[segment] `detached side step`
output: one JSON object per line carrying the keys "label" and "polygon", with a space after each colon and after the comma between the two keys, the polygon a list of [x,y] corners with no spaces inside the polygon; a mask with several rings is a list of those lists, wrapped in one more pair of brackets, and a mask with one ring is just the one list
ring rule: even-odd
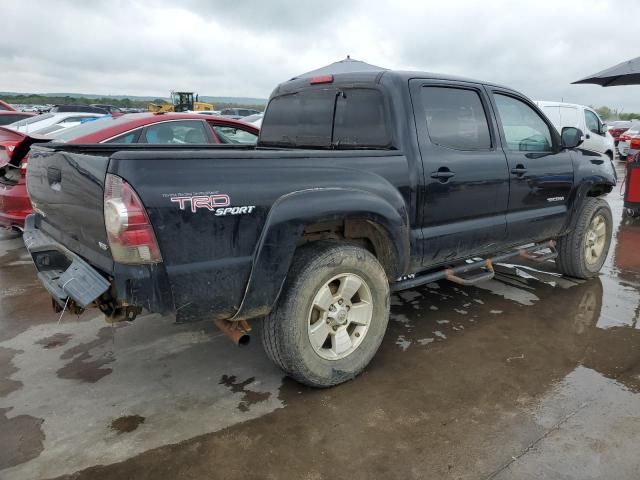
{"label": "detached side step", "polygon": [[[391,291],[397,291],[406,289],[445,279],[463,285],[473,285],[494,278],[495,274],[493,264],[504,261],[520,256],[524,258],[538,262],[543,262],[557,257],[557,252],[555,248],[555,241],[551,240],[546,242],[517,249],[510,252],[487,259],[479,259],[475,258],[453,267],[448,267],[435,271],[422,274],[418,273],[403,277],[391,285]],[[475,271],[480,272],[470,276],[464,276],[464,274]],[[538,252],[548,248],[551,252],[543,253]]]}

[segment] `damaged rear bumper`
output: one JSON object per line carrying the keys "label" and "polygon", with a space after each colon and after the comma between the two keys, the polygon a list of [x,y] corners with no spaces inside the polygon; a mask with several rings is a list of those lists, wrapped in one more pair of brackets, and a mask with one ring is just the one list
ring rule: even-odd
{"label": "damaged rear bumper", "polygon": [[63,308],[67,302],[83,309],[95,305],[108,317],[118,317],[128,310],[137,311],[144,309],[149,312],[164,314],[175,312],[173,297],[164,267],[156,265],[128,265],[112,263],[112,272],[108,273],[101,269],[95,268],[86,260],[70,250],[39,228],[37,215],[29,215],[25,221],[24,242],[33,260],[39,279],[52,296],[56,304]]}
{"label": "damaged rear bumper", "polygon": [[56,302],[62,307],[72,299],[80,308],[85,308],[90,305],[99,297],[109,289],[111,283],[80,257],[64,247],[34,226],[33,217],[27,217],[23,239],[38,272],[37,276]]}

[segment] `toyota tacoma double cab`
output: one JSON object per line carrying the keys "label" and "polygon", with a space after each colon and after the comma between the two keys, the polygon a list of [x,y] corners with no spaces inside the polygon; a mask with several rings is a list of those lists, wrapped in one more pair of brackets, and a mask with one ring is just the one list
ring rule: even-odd
{"label": "toyota tacoma double cab", "polygon": [[328,387],[353,378],[367,366],[382,342],[389,316],[391,292],[442,279],[470,285],[493,277],[493,263],[518,255],[543,261],[555,258],[559,271],[582,279],[597,275],[608,253],[612,232],[612,212],[603,197],[616,184],[610,160],[603,155],[579,149],[584,133],[573,127],[559,133],[532,101],[512,89],[490,83],[425,73],[382,70],[298,77],[278,85],[269,99],[257,146],[173,146],[45,143],[31,147],[26,182],[35,213],[27,218],[24,237],[41,281],[51,294],[58,311],[97,307],[112,321],[132,319],[143,310],[176,316],[177,321],[213,320],[236,341],[245,341],[249,320],[261,318],[260,331],[267,355],[291,377],[310,386]]}

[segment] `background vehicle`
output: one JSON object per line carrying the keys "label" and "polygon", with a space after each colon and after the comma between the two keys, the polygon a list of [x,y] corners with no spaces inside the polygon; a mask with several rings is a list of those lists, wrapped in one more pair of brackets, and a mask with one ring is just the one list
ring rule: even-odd
{"label": "background vehicle", "polygon": [[[72,144],[83,143],[137,143],[171,145],[206,144],[238,144],[255,145],[260,130],[253,125],[221,117],[204,119],[198,114],[161,114],[143,113],[115,116],[106,116],[98,120],[70,128],[56,131],[37,139],[42,142],[50,140]],[[11,156],[7,155],[4,164],[0,164],[0,226],[18,228],[23,228],[25,218],[32,210],[25,183],[25,174],[27,166],[26,147],[9,163]],[[4,146],[12,150],[24,140],[25,146],[34,139],[21,134],[15,135],[5,134],[6,140],[12,142]]]}
{"label": "background vehicle", "polygon": [[65,113],[46,113],[25,119],[6,125],[6,127],[23,133],[43,135],[50,134],[56,131],[76,126],[82,123],[94,120],[106,116],[103,114],[76,112],[67,112]]}
{"label": "background vehicle", "polygon": [[106,109],[88,105],[55,105],[48,111],[51,113],[81,112],[86,113],[102,114],[105,115],[110,113],[110,111]]}
{"label": "background vehicle", "polygon": [[6,102],[5,102],[2,100],[0,100],[0,111],[15,111],[15,110],[11,105]]}
{"label": "background vehicle", "polygon": [[626,160],[630,154],[636,153],[637,147],[633,147],[634,151],[632,151],[631,140],[640,136],[640,122],[633,122],[631,126],[623,133],[619,137],[618,150],[619,156],[622,160]]}
{"label": "background vehicle", "polygon": [[32,117],[36,114],[28,112],[6,111],[0,110],[0,126],[3,126],[28,118]]}
{"label": "background vehicle", "polygon": [[246,117],[243,117],[241,120],[248,123],[251,123],[259,127],[261,126],[264,115],[263,113],[258,113],[256,114],[250,115]]}
{"label": "background vehicle", "polygon": [[205,110],[197,111],[192,110],[187,112],[188,113],[198,113],[202,115],[206,115],[221,116],[221,112],[217,110]]}
{"label": "background vehicle", "polygon": [[628,130],[633,123],[630,121],[619,120],[621,121],[615,121],[607,123],[607,128],[614,140],[615,145],[617,148],[620,135]]}
{"label": "background vehicle", "polygon": [[92,104],[89,106],[104,110],[111,114],[116,113],[124,113],[122,109],[118,107],[112,105],[100,104]]}
{"label": "background vehicle", "polygon": [[605,154],[612,160],[615,152],[615,146],[613,138],[607,129],[604,123],[593,109],[585,106],[560,102],[536,101],[536,103],[552,122],[559,132],[565,127],[573,127],[578,128],[585,133],[585,138],[581,148]]}
{"label": "background vehicle", "polygon": [[380,346],[388,322],[390,290],[401,290],[445,278],[470,285],[493,277],[493,262],[523,254],[522,245],[533,244],[524,251],[541,261],[554,258],[557,240],[559,271],[584,279],[597,275],[607,255],[612,229],[611,210],[601,196],[616,186],[611,166],[597,153],[577,148],[583,135],[579,129],[565,126],[561,136],[531,100],[506,87],[434,74],[375,70],[295,78],[276,87],[269,101],[257,149],[246,146],[185,146],[69,145],[54,143],[33,146],[27,176],[36,213],[27,218],[24,238],[43,283],[59,305],[77,311],[95,304],[113,321],[132,319],[143,310],[175,314],[179,321],[214,319],[223,331],[238,341],[245,338],[247,319],[264,317],[261,333],[267,355],[294,378],[309,385],[326,387],[351,379],[363,370]]}
{"label": "background vehicle", "polygon": [[237,119],[240,119],[252,115],[258,114],[262,113],[254,109],[240,108],[227,108],[221,110],[221,115],[226,116]]}
{"label": "background vehicle", "polygon": [[207,103],[198,101],[198,96],[196,93],[194,101],[194,92],[174,92],[172,91],[170,95],[171,97],[171,104],[159,104],[149,103],[147,110],[153,112],[177,112],[200,111],[209,111],[214,109],[214,105]]}

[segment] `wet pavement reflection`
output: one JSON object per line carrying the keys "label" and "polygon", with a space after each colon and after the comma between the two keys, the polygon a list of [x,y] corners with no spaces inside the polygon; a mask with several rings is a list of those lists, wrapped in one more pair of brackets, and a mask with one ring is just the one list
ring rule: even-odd
{"label": "wet pavement reflection", "polygon": [[67,318],[58,326],[18,239],[0,241],[0,477],[9,479],[66,477],[75,479],[240,478],[358,478],[555,479],[638,478],[638,440],[640,436],[640,221],[623,217],[621,198],[616,190],[606,197],[614,211],[614,243],[600,278],[584,282],[558,276],[553,262],[499,265],[497,278],[478,287],[461,287],[443,281],[393,295],[390,326],[380,351],[362,377],[330,390],[311,390],[285,378],[268,361],[257,341],[245,350],[236,349],[209,324],[175,325],[167,318],[149,315],[117,328],[107,327],[94,312]]}

